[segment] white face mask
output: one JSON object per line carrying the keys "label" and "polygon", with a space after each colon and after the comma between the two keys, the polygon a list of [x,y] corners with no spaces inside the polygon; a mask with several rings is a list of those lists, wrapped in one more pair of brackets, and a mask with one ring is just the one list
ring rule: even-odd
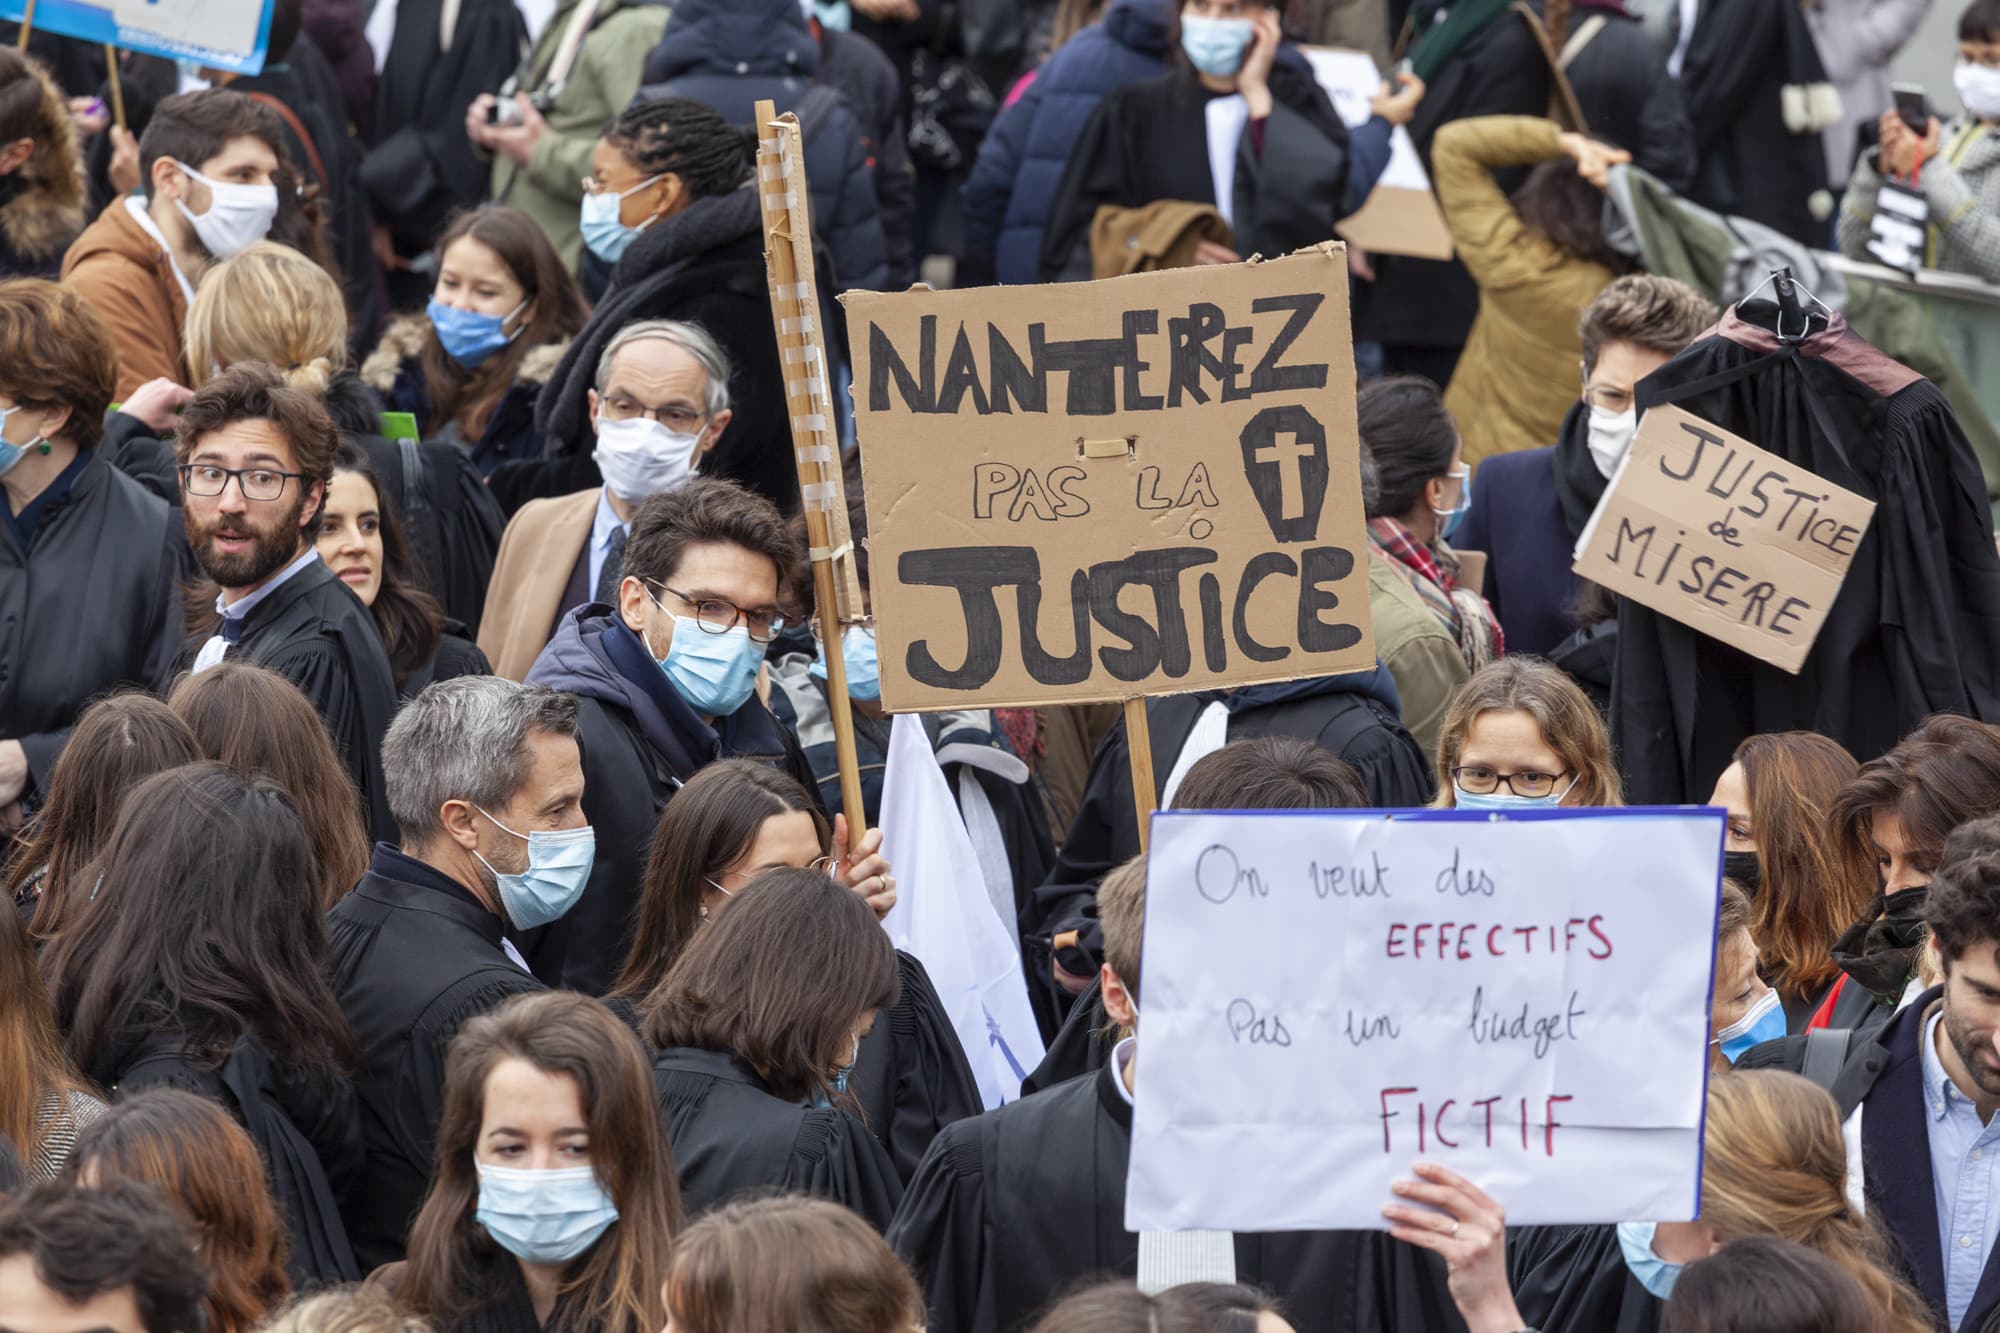
{"label": "white face mask", "polygon": [[181,199],[174,204],[191,225],[202,245],[218,259],[230,259],[267,236],[279,208],[278,190],[274,184],[254,185],[212,181],[187,165],[175,163],[189,179],[202,183],[211,191],[211,201],[207,212],[195,215]]}
{"label": "white face mask", "polygon": [[2000,70],[1960,60],[1954,67],[1954,85],[1965,111],[1971,116],[1981,119],[2000,119]]}
{"label": "white face mask", "polygon": [[621,499],[636,505],[652,495],[672,488],[688,476],[702,434],[676,434],[647,416],[618,421],[600,418],[596,422],[598,444],[593,456],[606,485]]}
{"label": "white face mask", "polygon": [[1607,480],[1611,477],[1629,449],[1636,432],[1636,407],[1630,408],[1621,413],[1610,413],[1593,405],[1588,408],[1588,447],[1596,467]]}

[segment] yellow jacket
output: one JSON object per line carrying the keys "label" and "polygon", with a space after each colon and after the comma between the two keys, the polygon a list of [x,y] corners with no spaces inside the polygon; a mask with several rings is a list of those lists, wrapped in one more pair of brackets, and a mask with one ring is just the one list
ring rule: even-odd
{"label": "yellow jacket", "polygon": [[1581,346],[1577,328],[1582,311],[1616,276],[1602,264],[1576,259],[1524,224],[1492,176],[1495,168],[1529,165],[1561,156],[1558,125],[1535,117],[1493,116],[1454,121],[1438,130],[1431,149],[1434,185],[1458,254],[1480,287],[1481,307],[1444,400],[1462,433],[1466,462],[1474,465],[1485,456],[1551,444],[1580,390]]}

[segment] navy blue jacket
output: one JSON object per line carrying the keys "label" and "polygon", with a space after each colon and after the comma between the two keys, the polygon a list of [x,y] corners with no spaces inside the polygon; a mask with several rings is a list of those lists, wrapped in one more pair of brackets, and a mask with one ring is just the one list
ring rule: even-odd
{"label": "navy blue jacket", "polygon": [[1491,456],[1480,463],[1470,507],[1452,541],[1456,549],[1483,552],[1488,556],[1484,593],[1503,627],[1509,652],[1545,657],[1574,630],[1569,611],[1579,581],[1570,572],[1573,538],[1565,523],[1555,487],[1553,446]]}
{"label": "navy blue jacket", "polygon": [[965,264],[974,280],[994,279],[1002,283],[1036,283],[1044,225],[1071,150],[1101,98],[1125,85],[1162,76],[1171,46],[1174,5],[1168,0],[1112,0],[1100,22],[1082,30],[1046,61],[1023,96],[1001,113],[988,133],[962,194]]}
{"label": "navy blue jacket", "polygon": [[886,289],[890,274],[890,253],[877,198],[869,147],[872,138],[840,92],[817,81],[821,53],[796,0],[678,0],[658,45],[648,56],[635,104],[675,95],[704,103],[736,125],[750,125],[756,100],[771,99],[779,112],[796,111],[801,119],[814,230],[833,255],[835,289]]}

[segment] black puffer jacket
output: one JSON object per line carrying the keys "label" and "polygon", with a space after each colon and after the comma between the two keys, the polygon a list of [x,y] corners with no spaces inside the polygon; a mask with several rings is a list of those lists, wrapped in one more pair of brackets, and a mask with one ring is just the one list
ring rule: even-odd
{"label": "black puffer jacket", "polygon": [[796,111],[801,121],[814,229],[833,254],[835,290],[888,288],[890,260],[868,147],[871,137],[841,92],[817,80],[821,54],[796,0],[679,0],[657,46],[648,57],[636,103],[677,95],[704,103],[735,124],[750,125],[758,99],[773,100],[778,112]]}

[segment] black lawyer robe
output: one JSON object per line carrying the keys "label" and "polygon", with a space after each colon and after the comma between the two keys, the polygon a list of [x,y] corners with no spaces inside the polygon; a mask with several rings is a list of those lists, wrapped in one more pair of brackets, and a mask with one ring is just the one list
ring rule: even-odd
{"label": "black lawyer robe", "polygon": [[654,1059],[654,1081],[687,1211],[691,1218],[736,1198],[782,1190],[809,1194],[847,1206],[879,1230],[887,1225],[903,1190],[885,1148],[856,1117],[839,1108],[818,1108],[788,1101],[774,1094],[748,1065],[728,1052],[682,1047],[663,1050]]}
{"label": "black lawyer robe", "polygon": [[[336,749],[359,791],[374,839],[394,843],[400,836],[388,808],[380,758],[380,743],[399,705],[393,674],[371,612],[322,561],[314,559],[257,604],[246,617],[241,638],[224,660],[249,662],[280,673],[301,689],[327,726]],[[192,636],[184,648],[178,669],[189,669],[210,634],[205,631]]]}
{"label": "black lawyer robe", "polygon": [[[1139,1237],[1124,1228],[1125,1185],[1130,1156],[1131,1110],[1106,1067],[945,1130],[928,1154],[887,1233],[891,1245],[915,1269],[925,1293],[931,1333],[1014,1333],[1052,1301],[1093,1277],[1135,1276]],[[1347,1333],[1361,1330],[1408,1333],[1463,1329],[1441,1279],[1421,1255],[1377,1232],[1295,1232],[1236,1235],[1235,1256],[1239,1280],[1264,1286],[1280,1298],[1299,1333]]]}
{"label": "black lawyer robe", "polygon": [[1832,737],[1864,763],[1893,745],[1923,717],[1938,711],[2000,721],[2000,564],[1983,477],[1946,398],[1935,386],[1854,335],[1840,316],[1811,315],[1813,332],[1795,347],[1774,336],[1778,308],[1770,301],[1745,301],[1711,332],[1637,385],[1639,411],[1670,402],[1877,504],[1803,670],[1791,675],[1622,597],[1610,722],[1629,801],[1637,805],[1703,801],[1743,737],[1762,732],[1809,729]]}
{"label": "black lawyer robe", "polygon": [[848,1084],[862,1110],[864,1120],[889,1153],[899,1185],[911,1179],[933,1140],[946,1125],[981,1113],[984,1107],[977,1083],[952,1023],[921,961],[900,950],[896,953],[900,983],[897,1005],[880,1012],[872,1029],[862,1040]]}

